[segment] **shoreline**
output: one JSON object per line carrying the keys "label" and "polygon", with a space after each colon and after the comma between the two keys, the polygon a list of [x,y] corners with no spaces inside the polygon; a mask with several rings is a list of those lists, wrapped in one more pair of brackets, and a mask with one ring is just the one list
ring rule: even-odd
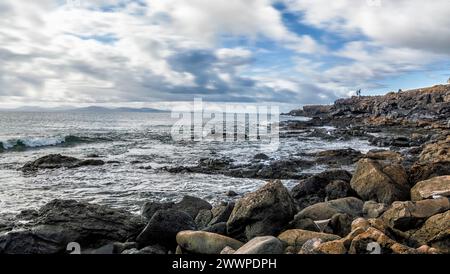
{"label": "shoreline", "polygon": [[[314,160],[284,159],[261,165],[268,155],[258,155],[247,165],[235,165],[232,160],[221,158],[203,159],[194,167],[178,167],[168,172],[218,174],[239,178],[253,178],[271,180],[258,190],[236,198],[234,202],[212,205],[201,199],[186,195],[179,203],[148,202],[144,205],[140,216],[104,206],[67,200],[54,200],[38,210],[23,211],[11,224],[0,225],[0,253],[67,253],[67,243],[78,242],[84,253],[165,254],[171,253],[182,254],[365,254],[371,252],[367,248],[368,243],[375,243],[383,254],[421,254],[450,253],[450,129],[448,122],[450,115],[450,85],[439,86],[372,97],[355,97],[337,100],[333,106],[308,106],[290,113],[312,118],[307,121],[288,121],[280,125],[289,134],[296,130],[305,130],[313,136],[334,139],[359,138],[381,148],[364,154],[354,149],[325,150],[308,156]],[[49,155],[26,164],[22,171],[31,172],[41,169],[74,168],[105,165],[101,159],[78,159],[62,155]],[[296,170],[321,163],[328,165],[327,171],[312,175],[298,176]],[[297,180],[296,186],[289,191],[278,179]],[[316,127],[334,126],[333,137]],[[354,165],[352,174],[341,167]]]}

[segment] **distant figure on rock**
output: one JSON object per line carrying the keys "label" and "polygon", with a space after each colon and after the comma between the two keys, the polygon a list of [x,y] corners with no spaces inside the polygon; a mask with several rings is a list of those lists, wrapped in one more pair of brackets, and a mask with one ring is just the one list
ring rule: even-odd
{"label": "distant figure on rock", "polygon": [[361,97],[361,89],[358,89],[356,92],[356,96]]}
{"label": "distant figure on rock", "polygon": [[399,93],[403,92],[402,89],[399,89],[398,92]]}
{"label": "distant figure on rock", "polygon": [[450,84],[450,76],[448,80],[447,79],[447,84]]}

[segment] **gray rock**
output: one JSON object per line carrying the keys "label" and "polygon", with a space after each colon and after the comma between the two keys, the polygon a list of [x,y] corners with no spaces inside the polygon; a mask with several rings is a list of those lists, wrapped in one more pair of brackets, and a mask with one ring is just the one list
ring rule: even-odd
{"label": "gray rock", "polygon": [[149,221],[147,225],[137,238],[136,241],[139,247],[143,247],[156,244],[159,244],[170,249],[175,248],[176,244],[175,238],[178,232],[185,230],[196,230],[196,225],[192,217],[185,212],[171,209],[167,210],[158,210]]}
{"label": "gray rock", "polygon": [[92,166],[105,165],[104,161],[96,159],[81,160],[73,157],[64,156],[59,154],[52,154],[40,158],[34,161],[29,162],[25,164],[22,168],[22,172],[31,172],[35,171],[39,169],[47,169],[68,168],[75,168],[85,166]]}
{"label": "gray rock", "polygon": [[195,222],[198,228],[203,228],[207,227],[213,217],[212,211],[207,209],[204,209],[200,210],[195,219]]}
{"label": "gray rock", "polygon": [[253,193],[248,194],[237,202],[227,223],[228,234],[239,239],[245,238],[249,240],[257,236],[277,235],[288,223],[292,218],[295,212],[294,202],[290,196],[288,191],[280,181],[272,181]]}
{"label": "gray rock", "polygon": [[180,231],[176,236],[176,240],[178,244],[182,249],[192,253],[201,254],[219,254],[224,248],[228,246],[234,249],[240,248],[243,244],[243,243],[232,238],[217,234],[203,231]]}
{"label": "gray rock", "polygon": [[282,254],[284,249],[284,245],[278,238],[271,236],[264,236],[260,237],[256,237],[251,240],[237,250],[234,254]]}

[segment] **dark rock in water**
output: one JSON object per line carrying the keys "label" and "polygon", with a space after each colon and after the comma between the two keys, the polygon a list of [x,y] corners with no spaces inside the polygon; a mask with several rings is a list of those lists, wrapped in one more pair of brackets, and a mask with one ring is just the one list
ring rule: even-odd
{"label": "dark rock in water", "polygon": [[313,155],[318,158],[314,161],[319,164],[324,164],[334,166],[350,165],[355,163],[362,157],[362,153],[356,150],[349,148],[342,149],[330,150],[323,151],[313,154]]}
{"label": "dark rock in water", "polygon": [[388,163],[367,159],[361,159],[358,163],[354,174],[351,181],[351,186],[357,193],[361,197],[365,200],[372,200],[383,203],[390,204],[395,201],[403,201],[409,199],[409,190],[408,177],[403,167],[396,163]]}
{"label": "dark rock in water", "polygon": [[200,210],[205,209],[209,210],[212,208],[211,204],[204,200],[203,199],[191,196],[184,196],[180,202],[176,203],[171,202],[165,203],[153,202],[149,202],[145,203],[141,210],[141,214],[148,219],[150,219],[156,211],[160,210],[164,210],[171,209],[183,211],[187,213],[194,219],[195,219]]}
{"label": "dark rock in water", "polygon": [[19,213],[16,217],[16,218],[20,220],[24,220],[27,221],[32,220],[38,217],[39,216],[39,212],[38,211],[33,209],[28,209],[30,210],[24,210]]}
{"label": "dark rock in water", "polygon": [[258,160],[268,160],[270,157],[263,153],[258,153],[260,154],[256,154],[253,158],[253,159]]}
{"label": "dark rock in water", "polygon": [[353,217],[357,217],[362,215],[362,211],[364,202],[356,198],[352,197],[348,197],[315,204],[308,207],[299,212],[295,217],[295,219],[302,219],[309,218],[313,220],[323,220],[332,218],[334,214],[340,213],[344,213],[349,215]]}
{"label": "dark rock in water", "polygon": [[336,180],[340,180],[346,182],[350,182],[352,175],[348,171],[342,170],[329,170],[312,176],[306,179],[300,181],[299,184],[292,188],[291,192],[292,196],[296,201],[298,205],[301,209],[316,203],[323,202],[327,196],[326,187],[327,185]]}
{"label": "dark rock in water", "polygon": [[40,158],[34,161],[26,163],[22,168],[22,171],[26,172],[30,172],[35,171],[39,169],[46,169],[67,168],[76,168],[86,166],[92,166],[105,165],[104,161],[91,159],[86,160],[82,160],[72,157],[65,156],[58,154],[51,154],[53,155],[48,155]]}
{"label": "dark rock in water", "polygon": [[230,197],[234,197],[240,195],[238,193],[232,190],[229,190],[226,194],[226,196]]}
{"label": "dark rock in water", "polygon": [[197,228],[193,218],[188,214],[186,212],[172,209],[166,210],[158,210],[152,217],[145,228],[139,235],[136,240],[139,247],[143,247],[155,244],[159,244],[170,249],[175,249],[177,244],[175,238],[177,233],[184,230],[196,230]]}
{"label": "dark rock in water", "polygon": [[381,216],[381,219],[385,221],[390,227],[404,231],[410,230],[418,227],[421,225],[430,217],[437,214],[442,213],[450,209],[450,201],[444,197],[439,199],[431,199],[423,200],[415,202],[408,201],[402,202],[394,202],[390,208]]}
{"label": "dark rock in water", "polygon": [[92,154],[88,154],[87,157],[88,158],[100,158],[100,155],[93,153]]}
{"label": "dark rock in water", "polygon": [[5,149],[3,144],[4,143],[0,142],[0,153],[4,152]]}
{"label": "dark rock in water", "polygon": [[10,232],[4,235],[0,236],[0,253],[44,254],[64,252],[69,242],[76,242],[80,244],[83,249],[97,247],[113,242],[124,242],[128,239],[135,237],[142,229],[145,225],[140,218],[122,210],[114,209],[103,206],[85,203],[81,203],[71,200],[54,200],[39,209],[37,216],[21,230]]}
{"label": "dark rock in water", "polygon": [[190,196],[184,196],[180,202],[175,204],[172,209],[174,209],[182,211],[188,213],[194,220],[197,215],[199,211],[203,209],[208,209],[209,211],[212,207],[212,205],[208,202],[202,199],[196,197]]}
{"label": "dark rock in water", "polygon": [[216,223],[203,229],[203,231],[214,233],[222,235],[227,235],[227,223],[225,222],[219,222],[221,223]]}
{"label": "dark rock in water", "polygon": [[237,202],[227,223],[228,235],[236,237],[240,239],[246,238],[249,240],[257,236],[276,235],[284,228],[293,217],[295,213],[295,205],[288,191],[280,181],[271,181],[258,190],[245,196]]}

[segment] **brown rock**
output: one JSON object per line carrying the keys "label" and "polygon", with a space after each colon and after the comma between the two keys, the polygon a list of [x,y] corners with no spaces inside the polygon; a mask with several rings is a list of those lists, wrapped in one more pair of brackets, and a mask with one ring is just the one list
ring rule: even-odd
{"label": "brown rock", "polygon": [[323,242],[336,240],[340,239],[340,237],[336,235],[324,233],[310,231],[298,229],[291,229],[293,230],[288,230],[282,233],[278,236],[279,239],[288,246],[291,246],[298,250],[302,247],[305,242],[310,239],[317,238],[321,239]]}
{"label": "brown rock", "polygon": [[436,195],[443,196],[450,196],[450,176],[441,176],[435,177],[424,181],[418,182],[411,190],[411,199],[414,201],[430,198]]}
{"label": "brown rock", "polygon": [[432,247],[444,253],[450,253],[450,210],[444,213],[438,214],[433,216],[426,220],[422,227],[411,234],[411,239],[416,242],[420,245],[427,245]]}

